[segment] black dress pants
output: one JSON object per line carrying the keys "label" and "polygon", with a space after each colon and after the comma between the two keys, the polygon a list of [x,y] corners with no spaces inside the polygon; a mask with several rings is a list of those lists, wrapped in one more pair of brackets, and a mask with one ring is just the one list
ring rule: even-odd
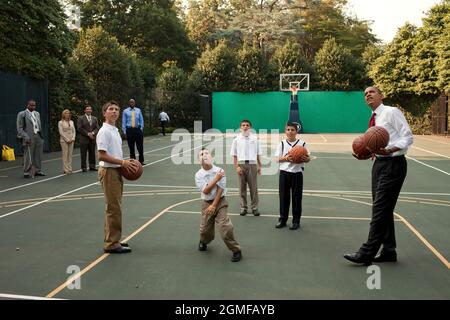
{"label": "black dress pants", "polygon": [[95,169],[96,165],[95,152],[96,142],[95,140],[91,140],[88,142],[80,142],[80,148],[81,164],[81,168],[83,169],[87,169],[86,162],[87,152],[89,155],[89,169]]}
{"label": "black dress pants", "polygon": [[359,252],[370,257],[375,257],[382,244],[384,252],[396,251],[396,244],[394,222],[394,209],[407,172],[407,163],[404,156],[396,157],[376,158],[372,170],[372,196],[373,200],[372,213],[372,218],[370,224],[370,229],[367,242],[362,245]]}
{"label": "black dress pants", "polygon": [[136,159],[135,150],[135,144],[137,148],[139,155],[139,160],[142,164],[144,162],[143,147],[143,133],[140,128],[137,127],[133,128],[130,127],[126,129],[127,140],[130,152],[130,158],[135,159]]}
{"label": "black dress pants", "polygon": [[288,219],[289,215],[289,210],[291,199],[291,191],[292,193],[292,207],[293,223],[300,223],[300,220],[302,212],[302,204],[303,182],[303,173],[301,172],[293,173],[280,170],[279,177],[279,192],[280,212],[280,216],[279,221],[286,223]]}

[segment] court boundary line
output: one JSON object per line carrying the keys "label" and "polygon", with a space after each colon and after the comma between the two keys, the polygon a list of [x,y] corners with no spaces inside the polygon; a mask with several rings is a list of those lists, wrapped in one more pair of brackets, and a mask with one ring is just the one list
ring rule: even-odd
{"label": "court boundary line", "polygon": [[0,298],[8,298],[18,300],[68,300],[66,299],[54,298],[42,297],[38,296],[22,295],[12,294],[0,293]]}
{"label": "court boundary line", "polygon": [[[87,188],[100,183],[97,181],[95,182],[76,189],[67,192],[56,196],[50,197],[45,200],[39,202],[29,206],[24,207],[6,214],[0,215],[0,219],[2,219],[13,214],[17,213],[36,206],[47,202],[61,197],[86,188]],[[145,167],[164,161],[173,157],[178,156],[178,154],[175,154],[168,157],[160,159],[142,166]],[[213,142],[206,142],[208,143],[204,143],[199,146],[194,146],[194,147],[184,151],[182,152],[188,152],[202,147],[211,143]]]}
{"label": "court boundary line", "polygon": [[[84,268],[78,273],[72,276],[66,281],[46,295],[47,298],[53,298],[57,294],[63,290],[70,284],[74,281],[78,279],[85,274],[102,261],[106,259],[111,253],[105,253],[101,255],[101,256]],[[196,196],[196,198],[183,201],[174,204],[164,209],[140,227],[133,232],[122,241],[127,242],[146,228],[160,217],[165,213],[176,206],[184,204],[190,202],[197,201],[201,198]]]}
{"label": "court boundary line", "polygon": [[442,157],[449,159],[450,159],[450,157],[445,155],[440,154],[432,151],[429,151],[429,150],[414,146],[411,146],[412,149],[416,149],[427,152],[428,153],[436,155]]}
{"label": "court boundary line", "polygon": [[[27,183],[13,187],[6,189],[0,190],[0,194],[18,189],[36,184],[53,180],[59,178],[67,176],[66,174],[61,174],[56,176],[47,178],[41,179],[40,180]],[[151,151],[144,152],[144,154],[149,154],[153,152],[169,148],[174,146],[180,143],[185,143],[189,141],[181,141],[183,142],[178,142],[174,144],[160,148],[149,150]],[[83,169],[79,169],[73,172],[74,173],[80,173]],[[190,142],[198,140],[203,138],[193,138]],[[123,143],[122,148],[126,147]],[[125,159],[129,159],[129,156],[124,158]],[[144,167],[146,166],[145,164]]]}
{"label": "court boundary line", "polygon": [[435,170],[450,176],[450,173],[447,172],[438,168],[434,167],[423,162],[411,157],[412,156],[406,156],[407,159],[410,159],[418,163]]}
{"label": "court boundary line", "polygon": [[[101,256],[84,268],[78,273],[70,277],[70,278],[46,295],[47,298],[52,298],[63,290],[74,281],[78,279],[104,260],[111,254],[105,253],[101,255]],[[407,227],[425,246],[427,248],[450,270],[450,264],[442,254],[438,250],[434,248],[428,240],[403,217],[399,213],[393,212]],[[173,204],[170,206],[165,208],[152,218],[121,241],[127,242],[145,229],[165,213],[173,211],[171,209],[184,204],[201,200],[200,196],[195,198],[186,200]],[[370,203],[360,201],[346,198],[321,195],[316,195],[319,197],[341,200],[372,206],[372,204]],[[237,196],[240,194],[233,194],[233,196]]]}

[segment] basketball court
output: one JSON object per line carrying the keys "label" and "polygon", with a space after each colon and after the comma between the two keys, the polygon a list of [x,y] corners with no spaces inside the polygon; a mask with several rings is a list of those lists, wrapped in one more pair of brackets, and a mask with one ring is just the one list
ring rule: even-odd
{"label": "basketball court", "polygon": [[[304,175],[303,213],[300,230],[274,229],[278,216],[278,176],[269,161],[283,135],[260,134],[264,156],[263,175],[258,177],[261,216],[239,216],[238,181],[228,152],[222,159],[216,149],[216,164],[226,170],[228,192],[229,214],[235,227],[235,235],[242,248],[243,258],[238,264],[230,262],[231,255],[218,234],[206,252],[198,252],[200,213],[200,193],[194,186],[194,174],[199,168],[199,164],[176,164],[181,154],[193,160],[202,146],[208,146],[212,141],[229,151],[233,136],[229,135],[212,136],[197,134],[183,140],[174,136],[155,136],[144,139],[145,164],[143,177],[136,181],[125,181],[123,204],[123,237],[133,249],[133,253],[121,255],[103,254],[104,203],[96,172],[80,173],[78,149],[73,157],[75,174],[63,176],[60,153],[45,154],[43,170],[48,176],[23,179],[19,161],[11,163],[0,161],[0,253],[1,257],[0,298],[5,299],[199,299],[279,299],[286,300],[309,299],[450,299],[450,269],[449,215],[450,201],[450,140],[444,137],[432,136],[417,136],[408,154],[408,174],[395,210],[395,222],[398,250],[398,263],[379,263],[380,289],[369,289],[367,283],[372,271],[366,267],[354,265],[344,259],[342,254],[355,251],[367,238],[371,213],[370,170],[372,160],[358,161],[351,156],[351,144],[357,134],[305,134],[301,136],[308,144],[313,159],[306,167]],[[128,147],[124,145],[124,156],[128,155]]]}

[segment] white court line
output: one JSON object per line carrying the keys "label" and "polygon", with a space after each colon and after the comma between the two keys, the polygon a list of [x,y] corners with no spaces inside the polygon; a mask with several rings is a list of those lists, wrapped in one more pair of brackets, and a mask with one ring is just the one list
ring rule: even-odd
{"label": "white court line", "polygon": [[409,156],[406,156],[406,158],[410,159],[416,162],[418,162],[418,163],[435,170],[450,176],[450,173],[447,172],[432,166],[425,163]]}
{"label": "white court line", "polygon": [[[11,215],[25,210],[33,207],[61,197],[72,193],[92,186],[98,184],[99,184],[99,182],[95,182],[85,186],[75,189],[59,195],[51,197],[20,209],[7,213],[3,215],[0,215],[0,219],[4,218]],[[178,156],[178,154],[176,154],[165,158],[149,163],[143,166],[144,167],[145,167],[164,161],[173,157]],[[188,152],[202,147],[211,143],[213,142],[208,142],[198,146],[190,149],[183,152]]]}
{"label": "white court line", "polygon": [[324,142],[328,142],[328,141],[321,133],[320,136],[324,141]]}
{"label": "white court line", "polygon": [[431,139],[426,138],[422,136],[420,136],[416,138],[418,138],[423,139],[428,141],[442,144],[449,145],[450,145],[450,143],[448,142],[438,141]]}
{"label": "white court line", "polygon": [[24,295],[8,294],[0,293],[0,298],[16,299],[21,300],[67,300],[65,299],[49,298],[45,297],[33,296]]}
{"label": "white court line", "polygon": [[412,146],[413,149],[417,149],[431,154],[437,155],[441,157],[443,157],[449,159],[450,159],[450,157],[445,155],[440,154],[432,151],[429,151],[429,150],[418,147]]}
{"label": "white court line", "polygon": [[[322,193],[345,194],[371,194],[371,191],[356,191],[334,190],[314,190],[306,189],[302,192],[317,193]],[[166,185],[144,184],[125,184],[125,186],[138,187],[155,187],[164,188],[197,189],[197,187],[193,186],[184,186]],[[433,193],[411,192],[402,192],[399,194],[408,195],[429,195],[446,196],[450,196],[450,193]],[[258,191],[273,192],[278,192],[278,189],[268,189],[258,188]],[[227,190],[238,190],[238,188],[227,188]]]}
{"label": "white court line", "polygon": [[[0,194],[3,193],[14,190],[29,186],[40,183],[56,179],[62,177],[66,176],[66,174],[61,174],[56,176],[48,178],[40,179],[39,180],[24,184],[6,189],[0,190]],[[179,143],[184,143],[189,141],[184,141],[186,142],[180,142],[167,146],[160,148],[155,149],[145,152],[144,153],[144,154],[148,154],[153,152],[172,147],[178,144]],[[82,171],[81,169],[77,170],[72,173],[78,173]],[[192,140],[188,142],[191,142],[199,139],[197,138]],[[130,157],[128,157],[124,159],[128,159]],[[146,166],[145,164],[144,167]]]}
{"label": "white court line", "polygon": [[[12,167],[11,167],[0,169],[0,173],[2,171],[5,171],[13,169],[21,168],[24,166],[14,166]],[[57,158],[49,159],[42,161],[42,163],[46,163],[51,162],[63,159],[60,157]],[[72,157],[76,157],[80,156],[80,152],[77,153],[72,155],[74,156]],[[126,143],[122,143],[122,147],[126,147],[127,145]],[[153,141],[157,139],[155,139],[147,139],[147,141]],[[144,153],[145,154],[148,152]],[[77,149],[79,149],[78,147]],[[145,143],[145,140],[144,141]]]}

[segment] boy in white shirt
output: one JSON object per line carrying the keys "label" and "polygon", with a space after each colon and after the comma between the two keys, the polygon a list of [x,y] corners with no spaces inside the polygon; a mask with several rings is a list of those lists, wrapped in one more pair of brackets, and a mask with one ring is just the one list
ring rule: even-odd
{"label": "boy in white shirt", "polygon": [[105,220],[104,253],[129,253],[131,250],[126,243],[120,243],[122,228],[122,207],[123,180],[119,167],[130,168],[137,171],[138,167],[132,160],[123,160],[122,145],[122,140],[118,129],[115,125],[120,113],[120,108],[118,103],[114,101],[108,101],[102,108],[103,115],[105,120],[97,135],[97,143],[99,163],[100,167],[98,171],[99,178],[105,197]]}
{"label": "boy in white shirt", "polygon": [[240,261],[242,256],[240,247],[234,236],[232,223],[227,214],[228,203],[225,198],[226,192],[226,181],[225,172],[220,168],[212,164],[212,157],[207,149],[202,149],[199,154],[198,157],[202,167],[195,175],[195,181],[196,185],[201,192],[202,204],[202,213],[200,229],[200,234],[199,251],[206,251],[207,245],[214,239],[215,233],[215,224],[217,225],[222,238],[226,245],[233,253],[231,260],[233,262]]}
{"label": "boy in white shirt", "polygon": [[296,138],[299,127],[297,123],[288,122],[285,127],[285,131],[287,138],[278,145],[275,155],[278,159],[280,172],[279,177],[279,190],[280,216],[275,228],[281,228],[285,227],[289,216],[290,199],[292,191],[292,213],[293,217],[292,224],[289,229],[292,230],[300,229],[300,221],[302,210],[303,176],[304,164],[310,161],[309,155],[302,156],[301,163],[293,163],[290,155],[288,155],[289,150],[296,146],[302,146],[306,148],[306,142]]}
{"label": "boy in white shirt", "polygon": [[251,134],[252,123],[248,120],[242,120],[240,124],[241,133],[233,140],[230,154],[233,158],[235,168],[238,175],[240,198],[240,215],[244,216],[248,213],[247,196],[247,185],[249,186],[252,212],[255,217],[260,215],[258,208],[259,199],[258,199],[257,176],[261,174],[261,157],[262,153],[259,140],[256,135]]}

